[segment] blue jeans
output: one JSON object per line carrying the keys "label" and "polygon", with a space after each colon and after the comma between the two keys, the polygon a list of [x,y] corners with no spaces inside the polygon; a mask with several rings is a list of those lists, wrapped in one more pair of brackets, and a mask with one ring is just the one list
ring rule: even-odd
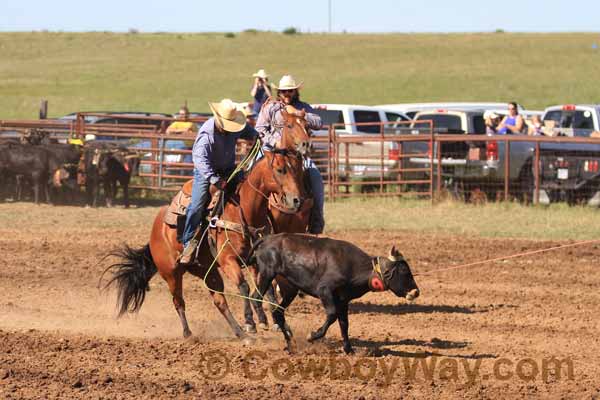
{"label": "blue jeans", "polygon": [[324,217],[324,185],[320,171],[315,164],[310,158],[306,157],[304,160],[304,167],[309,176],[310,184],[314,200],[314,205],[311,213],[309,225],[309,233],[319,234],[323,232],[325,224]]}
{"label": "blue jeans", "polygon": [[191,201],[186,212],[186,219],[184,231],[182,237],[182,241],[185,246],[193,237],[196,230],[201,224],[202,221],[205,216],[205,210],[210,197],[209,189],[210,183],[198,170],[194,169],[194,180],[192,190]]}

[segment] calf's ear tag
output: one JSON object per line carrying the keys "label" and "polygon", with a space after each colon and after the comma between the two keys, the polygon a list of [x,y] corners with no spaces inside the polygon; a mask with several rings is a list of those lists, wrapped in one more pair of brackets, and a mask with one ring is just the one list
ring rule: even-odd
{"label": "calf's ear tag", "polygon": [[373,292],[374,291],[385,291],[383,283],[378,277],[374,276],[370,278],[370,286]]}

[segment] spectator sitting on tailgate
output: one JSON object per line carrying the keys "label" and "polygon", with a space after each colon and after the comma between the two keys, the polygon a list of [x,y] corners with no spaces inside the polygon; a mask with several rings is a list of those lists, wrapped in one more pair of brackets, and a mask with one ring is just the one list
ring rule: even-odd
{"label": "spectator sitting on tailgate", "polygon": [[496,114],[495,112],[489,111],[485,111],[484,114],[484,118],[486,129],[486,133],[487,135],[491,135],[496,134],[498,126],[500,123],[501,119],[500,115]]}
{"label": "spectator sitting on tailgate", "polygon": [[527,131],[529,136],[537,136],[544,135],[543,129],[543,125],[541,119],[539,115],[534,115],[531,119],[530,123],[528,123],[528,129]]}
{"label": "spectator sitting on tailgate", "polygon": [[525,125],[524,120],[522,116],[518,114],[518,110],[516,102],[509,102],[508,105],[508,115],[503,118],[497,130],[496,134],[521,134]]}

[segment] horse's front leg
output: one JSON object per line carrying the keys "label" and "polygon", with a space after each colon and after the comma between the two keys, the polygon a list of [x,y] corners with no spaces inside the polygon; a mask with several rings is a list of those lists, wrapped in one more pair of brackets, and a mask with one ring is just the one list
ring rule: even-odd
{"label": "horse's front leg", "polygon": [[[268,330],[268,320],[263,308],[262,293],[260,298],[254,300],[254,296],[252,296],[253,300],[252,301],[248,301],[254,309],[255,314],[256,313],[259,323],[259,328],[263,330]],[[258,281],[258,274],[257,270],[253,266],[249,266],[248,271],[251,275],[252,281],[254,285],[254,289],[257,289]],[[245,306],[245,315],[246,313],[246,304]],[[251,314],[249,318],[252,318]]]}
{"label": "horse's front leg", "polygon": [[[223,295],[224,287],[224,282],[215,267],[208,275],[205,282],[209,290],[209,292],[214,304],[226,320],[236,337],[245,340],[249,339],[248,337],[241,328],[233,316],[228,306],[225,296]],[[200,269],[194,266],[188,267],[188,271],[202,279],[204,279],[204,275],[200,270]]]}
{"label": "horse's front leg", "polygon": [[242,271],[237,259],[237,255],[232,251],[225,247],[224,253],[219,258],[219,264],[222,271],[229,280],[238,288],[240,296],[243,298],[245,319],[244,330],[249,333],[256,333],[256,328],[253,318],[253,314],[250,299],[250,288],[247,281],[245,279]]}

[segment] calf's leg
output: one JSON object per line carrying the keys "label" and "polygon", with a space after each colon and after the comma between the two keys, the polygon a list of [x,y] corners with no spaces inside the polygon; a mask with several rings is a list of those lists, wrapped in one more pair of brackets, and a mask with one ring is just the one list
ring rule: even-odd
{"label": "calf's leg", "polygon": [[326,333],[331,324],[333,324],[338,319],[338,314],[334,296],[330,288],[326,287],[321,287],[317,289],[317,293],[325,309],[326,315],[326,321],[317,331],[313,332],[309,335],[308,341],[311,342],[320,339],[325,336]]}
{"label": "calf's leg", "polygon": [[[272,307],[272,317],[274,321],[279,327],[286,341],[286,351],[293,351],[291,339],[293,335],[291,329],[287,325],[285,318],[285,310],[292,302],[298,294],[298,289],[290,286],[283,296],[281,303],[279,303],[279,307]],[[272,285],[269,285],[271,289],[272,289]]]}
{"label": "calf's leg", "polygon": [[346,354],[354,353],[349,339],[348,332],[349,323],[348,320],[348,303],[346,302],[344,303],[338,304],[338,321],[340,328],[343,341],[343,349]]}

